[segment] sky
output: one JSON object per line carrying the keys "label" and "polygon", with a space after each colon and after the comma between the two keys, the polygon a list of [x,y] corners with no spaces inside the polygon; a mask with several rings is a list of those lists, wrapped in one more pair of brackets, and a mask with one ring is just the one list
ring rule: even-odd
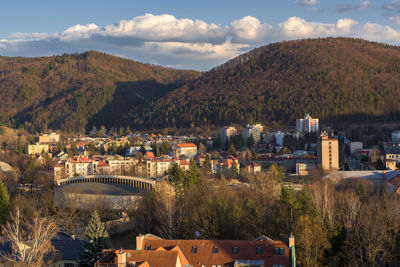
{"label": "sky", "polygon": [[353,0],[209,0],[196,1],[192,0],[79,0],[58,1],[52,0],[2,0],[0,6],[0,56],[22,56],[31,57],[56,55],[66,53],[80,53],[90,50],[95,50],[146,63],[156,64],[168,67],[206,71],[256,47],[279,41],[323,37],[352,37],[396,45],[400,45],[400,0],[359,1]]}

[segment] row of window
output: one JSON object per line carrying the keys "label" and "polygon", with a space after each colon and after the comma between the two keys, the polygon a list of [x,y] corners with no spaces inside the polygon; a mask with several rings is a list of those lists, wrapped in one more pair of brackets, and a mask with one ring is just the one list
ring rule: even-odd
{"label": "row of window", "polygon": [[[273,254],[276,255],[285,255],[285,248],[279,247],[274,247],[273,250]],[[239,254],[239,248],[238,246],[234,246],[232,249],[232,254]],[[257,255],[261,255],[263,252],[263,248],[259,246],[258,248],[257,246],[256,253]],[[197,246],[193,246],[192,248],[192,252],[193,254],[197,254],[198,250],[198,248]],[[218,254],[219,252],[219,247],[215,246],[213,248],[213,254]],[[146,245],[145,248],[145,250],[149,250],[151,249],[151,245]]]}
{"label": "row of window", "polygon": [[[285,253],[285,248],[274,248],[274,255],[284,255]],[[232,249],[232,254],[239,254],[239,248],[238,246],[234,246]],[[257,247],[256,252],[257,255],[262,255],[263,253],[263,248],[261,247]],[[216,246],[214,246],[213,249],[213,254],[217,254],[219,252],[219,248]],[[198,248],[197,246],[193,246],[192,249],[192,253],[195,254],[198,252]]]}

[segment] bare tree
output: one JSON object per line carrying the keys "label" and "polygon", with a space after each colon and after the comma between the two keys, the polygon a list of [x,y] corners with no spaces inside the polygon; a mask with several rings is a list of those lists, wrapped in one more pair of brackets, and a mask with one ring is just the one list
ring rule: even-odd
{"label": "bare tree", "polygon": [[313,196],[314,204],[321,215],[322,219],[330,226],[332,226],[334,222],[335,206],[335,198],[334,183],[327,181],[321,181],[314,184],[312,192]]}
{"label": "bare tree", "polygon": [[57,229],[55,223],[50,219],[40,217],[38,212],[36,212],[31,220],[23,219],[18,208],[14,214],[11,214],[11,220],[7,223],[5,227],[2,227],[3,233],[3,241],[7,241],[11,242],[12,248],[12,253],[10,254],[0,253],[0,258],[7,264],[15,266],[28,266],[37,267],[42,266],[44,254],[51,252],[51,239],[56,233]]}

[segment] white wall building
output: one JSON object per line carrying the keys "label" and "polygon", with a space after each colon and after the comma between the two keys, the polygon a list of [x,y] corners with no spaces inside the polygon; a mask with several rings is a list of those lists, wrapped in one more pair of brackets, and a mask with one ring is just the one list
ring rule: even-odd
{"label": "white wall building", "polygon": [[299,132],[314,132],[318,133],[319,131],[319,119],[312,119],[308,113],[304,118],[305,119],[297,119],[296,122],[296,131]]}
{"label": "white wall building", "polygon": [[400,130],[398,130],[394,131],[391,135],[391,141],[394,142],[400,142]]}
{"label": "white wall building", "polygon": [[234,127],[224,127],[221,131],[221,143],[224,147],[227,144],[232,136],[237,134],[237,129]]}
{"label": "white wall building", "polygon": [[275,133],[276,144],[282,146],[283,146],[283,142],[285,135],[285,133],[279,131]]}
{"label": "white wall building", "polygon": [[246,128],[243,129],[242,134],[243,140],[246,142],[248,138],[252,137],[254,139],[254,143],[256,144],[260,142],[261,136],[263,130],[263,126],[260,124],[254,124],[252,125],[248,124],[247,123]]}

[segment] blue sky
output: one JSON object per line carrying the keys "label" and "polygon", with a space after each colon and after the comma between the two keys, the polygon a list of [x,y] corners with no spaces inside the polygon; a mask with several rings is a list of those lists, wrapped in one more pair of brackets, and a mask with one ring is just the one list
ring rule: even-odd
{"label": "blue sky", "polygon": [[144,62],[179,68],[203,70],[207,70],[255,47],[282,40],[335,36],[355,37],[392,44],[400,45],[400,0],[365,1],[297,0],[229,0],[200,1],[184,0],[153,1],[149,0],[108,0],[55,1],[45,0],[2,0],[0,11],[0,54],[7,56],[40,56],[96,50]]}

